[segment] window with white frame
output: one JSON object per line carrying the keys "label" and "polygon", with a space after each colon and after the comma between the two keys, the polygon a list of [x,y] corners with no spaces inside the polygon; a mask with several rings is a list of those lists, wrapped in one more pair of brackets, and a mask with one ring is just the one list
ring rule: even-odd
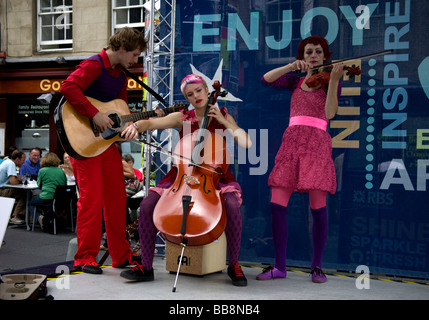
{"label": "window with white frame", "polygon": [[118,30],[126,26],[135,28],[139,30],[143,30],[145,17],[144,16],[144,9],[143,5],[148,0],[112,0],[112,34]]}
{"label": "window with white frame", "polygon": [[[280,41],[280,37],[285,36],[283,34],[285,21],[283,21],[283,11],[287,11],[289,10],[294,13],[302,13],[304,6],[312,6],[313,2],[312,0],[300,1],[302,0],[269,0],[265,2],[267,17],[267,22],[265,26],[267,34],[274,36],[276,41]],[[288,46],[275,49],[269,49],[265,52],[266,56],[267,62],[276,64],[289,62],[295,56],[296,52],[295,52],[297,45],[301,39],[299,25],[300,20],[298,18],[292,19],[294,25],[292,29],[291,42]]]}
{"label": "window with white frame", "polygon": [[38,51],[51,51],[68,50],[72,49],[73,42],[72,37],[72,0],[37,0],[37,47]]}

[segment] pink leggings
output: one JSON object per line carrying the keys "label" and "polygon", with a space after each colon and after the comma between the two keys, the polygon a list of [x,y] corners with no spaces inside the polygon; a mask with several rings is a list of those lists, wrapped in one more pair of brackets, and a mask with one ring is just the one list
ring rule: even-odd
{"label": "pink leggings", "polygon": [[[279,187],[272,187],[272,191],[271,202],[282,206],[287,207],[290,198],[294,190],[291,187],[290,189]],[[326,206],[326,202],[327,192],[319,190],[310,190],[309,195],[310,205],[311,209],[319,209]]]}

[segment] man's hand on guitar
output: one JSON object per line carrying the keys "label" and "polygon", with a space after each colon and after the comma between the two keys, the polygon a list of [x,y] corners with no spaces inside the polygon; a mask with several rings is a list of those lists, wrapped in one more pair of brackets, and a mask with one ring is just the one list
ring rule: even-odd
{"label": "man's hand on guitar", "polygon": [[112,127],[114,123],[112,119],[111,119],[105,114],[101,112],[99,112],[93,117],[93,121],[100,131],[103,132],[108,128],[112,128]]}

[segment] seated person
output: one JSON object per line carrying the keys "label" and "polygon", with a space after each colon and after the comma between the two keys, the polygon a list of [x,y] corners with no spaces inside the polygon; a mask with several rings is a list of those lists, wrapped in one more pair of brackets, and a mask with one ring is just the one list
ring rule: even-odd
{"label": "seated person", "polygon": [[141,171],[133,167],[134,165],[134,159],[131,154],[124,154],[122,157],[122,159],[128,163],[134,171],[135,176],[141,183],[143,180],[143,175]]}
{"label": "seated person", "polygon": [[[182,138],[185,132],[191,133],[199,130],[201,122],[204,117],[206,108],[209,108],[207,115],[209,119],[207,130],[213,133],[219,131],[230,134],[241,147],[248,149],[251,145],[251,141],[246,132],[237,125],[233,117],[228,113],[225,107],[219,109],[213,105],[208,105],[209,101],[208,97],[209,89],[204,79],[197,75],[192,74],[182,79],[181,90],[185,98],[194,106],[193,110],[171,113],[165,117],[138,121],[134,123],[140,132],[158,129],[176,128],[180,130],[179,134]],[[142,264],[121,273],[121,277],[134,281],[150,281],[154,280],[153,262],[157,230],[153,220],[154,210],[165,190],[172,186],[179,170],[174,165],[164,178],[159,182],[155,188],[151,188],[148,195],[141,202],[138,222]],[[238,262],[241,241],[242,225],[240,207],[242,200],[241,188],[229,168],[220,178],[217,185],[223,197],[227,219],[225,230],[225,234],[227,241],[228,263],[228,274],[234,286],[247,286],[247,280]],[[133,126],[124,130],[126,133],[131,131]]]}
{"label": "seated person", "polygon": [[17,167],[21,167],[25,161],[26,156],[22,151],[16,150],[12,152],[9,158],[5,159],[0,165],[0,196],[12,198],[15,198],[15,208],[12,214],[12,218],[10,219],[10,223],[15,224],[23,224],[25,223],[24,219],[26,211],[26,191],[23,189],[11,188],[5,187],[6,184],[17,185],[22,183],[22,179],[17,173]]}
{"label": "seated person", "polygon": [[135,173],[135,169],[132,166],[126,159],[127,159],[126,155],[122,157],[123,170],[125,181],[125,185],[127,196],[127,198],[131,197],[138,193],[138,192],[142,190],[143,185],[140,179],[138,179]]}
{"label": "seated person", "polygon": [[37,180],[38,173],[40,169],[40,164],[42,153],[41,149],[36,147],[32,149],[31,149],[28,157],[22,166],[19,171],[20,176],[23,177],[26,175],[32,180]]}
{"label": "seated person", "polygon": [[[127,197],[127,225],[133,222],[137,218],[136,210],[139,206],[142,198],[131,198],[143,189],[142,180],[138,179],[135,173],[135,169],[132,166],[129,161],[126,161],[127,158],[125,154],[122,158],[123,170],[125,182],[125,186]],[[133,216],[131,218],[130,214]]]}
{"label": "seated person", "polygon": [[58,156],[55,153],[49,152],[42,157],[41,162],[41,168],[39,172],[37,180],[37,184],[41,190],[40,194],[34,197],[28,204],[28,210],[34,215],[34,206],[38,204],[50,204],[54,198],[55,190],[58,185],[67,185],[67,180],[66,175],[63,170],[59,168],[60,160]]}
{"label": "seated person", "polygon": [[66,175],[68,184],[69,183],[75,183],[75,179],[73,170],[68,153],[64,153],[63,158],[63,164],[60,164],[59,166],[64,172]]}

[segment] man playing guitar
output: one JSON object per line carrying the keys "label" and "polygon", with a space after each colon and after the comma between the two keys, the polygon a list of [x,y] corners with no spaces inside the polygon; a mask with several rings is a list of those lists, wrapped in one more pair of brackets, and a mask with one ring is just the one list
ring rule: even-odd
{"label": "man playing guitar", "polygon": [[[102,270],[95,261],[100,247],[102,224],[102,214],[104,217],[109,249],[113,267],[123,267],[140,261],[140,257],[133,254],[127,241],[124,232],[126,228],[126,196],[121,157],[117,145],[113,144],[102,153],[93,157],[76,159],[71,157],[71,161],[77,184],[79,188],[79,199],[77,209],[77,229],[78,249],[74,259],[74,267],[87,273],[101,274]],[[115,124],[105,113],[101,112],[89,101],[87,96],[103,102],[107,102],[119,98],[128,103],[127,94],[127,79],[122,68],[128,68],[137,62],[140,54],[147,49],[147,44],[142,33],[132,28],[123,28],[110,38],[108,47],[97,54],[83,61],[69,77],[63,83],[61,89],[62,94],[77,112],[92,120],[95,126],[102,132]],[[120,136],[126,140],[135,140],[138,135],[137,129],[128,123],[132,128]]]}

